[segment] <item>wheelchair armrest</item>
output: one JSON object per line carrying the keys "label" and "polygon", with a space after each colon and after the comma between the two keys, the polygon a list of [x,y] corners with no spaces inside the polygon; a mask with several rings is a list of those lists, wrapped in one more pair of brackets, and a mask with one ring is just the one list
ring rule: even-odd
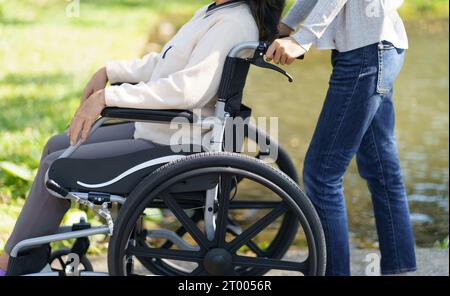
{"label": "wheelchair armrest", "polygon": [[108,118],[121,119],[141,121],[150,121],[165,122],[169,122],[176,118],[182,118],[187,119],[189,123],[194,123],[194,116],[191,111],[183,110],[161,110],[139,109],[110,107],[109,107],[104,109],[101,115]]}

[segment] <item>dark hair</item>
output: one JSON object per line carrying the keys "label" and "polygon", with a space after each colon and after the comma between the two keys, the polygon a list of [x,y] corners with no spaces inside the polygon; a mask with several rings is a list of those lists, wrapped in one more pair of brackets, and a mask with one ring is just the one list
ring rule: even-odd
{"label": "dark hair", "polygon": [[280,21],[283,10],[285,6],[285,0],[246,0],[250,8],[258,26],[260,34],[260,41],[268,41],[272,42],[277,37],[278,33],[278,25]]}

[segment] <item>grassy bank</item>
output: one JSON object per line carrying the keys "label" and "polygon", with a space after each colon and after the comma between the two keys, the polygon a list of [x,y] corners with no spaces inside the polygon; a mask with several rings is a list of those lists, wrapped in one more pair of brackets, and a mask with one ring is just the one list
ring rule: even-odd
{"label": "grassy bank", "polygon": [[[140,54],[146,43],[146,36],[151,26],[158,20],[159,6],[150,4],[158,1],[149,1],[145,6],[143,2],[121,1],[91,1],[87,4],[81,3],[81,18],[66,18],[66,1],[38,1],[1,1],[0,26],[0,210],[0,250],[13,225],[30,185],[39,162],[41,150],[50,136],[63,131],[77,106],[84,85],[92,72],[103,65],[108,59],[133,57]],[[171,10],[170,6],[163,9]]]}
{"label": "grassy bank", "polygon": [[448,18],[449,14],[449,0],[406,0],[400,11],[403,17],[410,20],[412,19],[429,18],[435,19],[438,18]]}
{"label": "grassy bank", "polygon": [[[203,4],[211,2],[207,0],[98,0],[80,1],[80,17],[70,18],[66,15],[67,2],[59,0],[0,0],[0,209],[0,250],[16,218],[31,183],[39,162],[41,150],[50,135],[63,131],[77,106],[83,87],[92,72],[110,59],[135,57],[141,54],[146,45],[150,30],[163,17],[185,19]],[[448,0],[407,0],[401,12],[407,18],[448,18]]]}

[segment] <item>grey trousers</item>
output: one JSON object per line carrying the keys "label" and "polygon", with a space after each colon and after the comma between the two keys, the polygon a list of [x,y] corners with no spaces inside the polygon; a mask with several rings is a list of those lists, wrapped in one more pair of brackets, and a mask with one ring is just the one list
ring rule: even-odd
{"label": "grey trousers", "polygon": [[[13,231],[5,247],[5,252],[9,254],[15,245],[22,240],[30,238],[53,234],[57,231],[64,215],[70,207],[70,202],[53,196],[48,192],[44,184],[45,175],[52,162],[56,160],[70,144],[66,134],[61,134],[51,137],[43,151],[38,171],[31,188],[23,208],[20,214]],[[135,129],[134,123],[123,124],[100,127],[72,156],[87,159],[93,159],[101,157],[112,157],[140,151],[156,147],[153,143],[145,140],[133,138]]]}

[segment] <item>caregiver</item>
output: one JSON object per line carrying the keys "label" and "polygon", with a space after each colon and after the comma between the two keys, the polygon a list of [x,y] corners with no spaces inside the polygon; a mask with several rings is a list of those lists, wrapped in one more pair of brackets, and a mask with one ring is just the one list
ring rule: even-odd
{"label": "caregiver", "polygon": [[327,275],[350,275],[349,239],[346,210],[343,192],[343,176],[355,154],[360,175],[367,181],[372,197],[381,254],[381,272],[386,275],[403,274],[416,270],[414,243],[405,187],[403,181],[394,132],[394,122],[393,85],[403,65],[405,50],[409,46],[403,23],[397,11],[404,0],[298,0],[280,26],[280,35],[288,37],[301,22],[301,28],[290,37],[276,40],[266,55],[276,63],[291,64],[295,58],[304,54],[314,45],[319,49],[331,49],[333,69],[325,102],[304,163],[304,181],[306,190],[321,217],[327,242]]}

